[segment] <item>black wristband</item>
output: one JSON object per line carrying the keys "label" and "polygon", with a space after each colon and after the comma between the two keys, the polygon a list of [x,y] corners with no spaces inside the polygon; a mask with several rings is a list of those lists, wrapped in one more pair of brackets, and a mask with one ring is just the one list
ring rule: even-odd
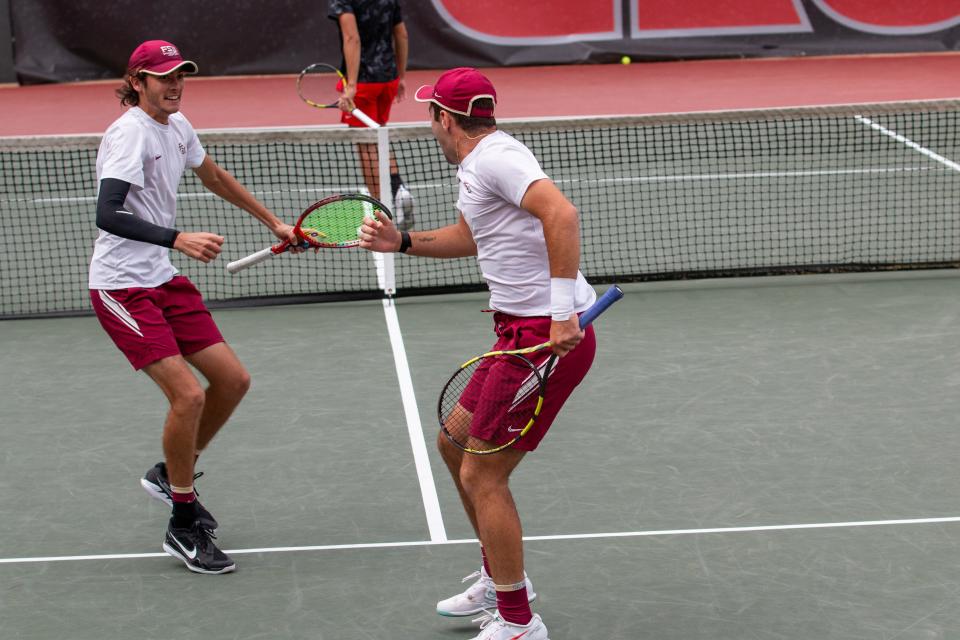
{"label": "black wristband", "polygon": [[403,231],[401,233],[401,243],[398,249],[398,253],[406,253],[411,246],[411,237],[409,232]]}

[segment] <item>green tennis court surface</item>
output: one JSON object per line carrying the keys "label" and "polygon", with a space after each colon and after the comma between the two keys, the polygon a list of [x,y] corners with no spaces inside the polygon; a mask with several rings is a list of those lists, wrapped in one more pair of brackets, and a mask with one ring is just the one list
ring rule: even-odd
{"label": "green tennis court surface", "polygon": [[[539,450],[522,463],[513,482],[525,528],[527,564],[551,638],[669,639],[950,638],[960,626],[955,558],[960,544],[956,357],[960,344],[960,279],[884,279],[817,276],[728,281],[728,285],[630,285],[626,297],[598,321],[598,360]],[[478,567],[478,548],[434,446],[436,394],[454,366],[492,341],[484,295],[406,298],[395,305],[413,388],[398,379],[384,305],[377,301],[217,311],[217,322],[254,377],[250,394],[201,462],[200,496],[222,524],[218,542],[238,560],[237,574],[198,577],[159,550],[168,508],[145,495],[137,480],[158,459],[164,402],[148,378],[132,372],[92,317],[0,322],[2,464],[0,468],[0,619],[5,639],[197,638],[466,639],[478,633],[467,621],[440,618],[434,603],[462,589],[460,578]],[[413,397],[429,455],[418,465],[404,401]],[[436,487],[436,514],[418,474],[423,468]]]}

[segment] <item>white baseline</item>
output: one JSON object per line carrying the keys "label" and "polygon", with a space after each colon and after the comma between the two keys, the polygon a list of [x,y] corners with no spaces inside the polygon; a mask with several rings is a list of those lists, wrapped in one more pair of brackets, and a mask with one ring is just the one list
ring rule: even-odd
{"label": "white baseline", "polygon": [[[691,529],[679,529],[621,532],[524,536],[526,542],[568,540],[581,540],[712,534],[757,533],[782,531],[913,525],[955,523],[960,521],[960,516],[926,518],[860,521],[826,523],[811,523]],[[408,541],[373,543],[254,548],[225,550],[227,554],[235,555],[265,553],[303,552],[438,546],[449,545],[477,544],[476,538],[438,541]],[[0,558],[0,564],[17,564],[93,560],[116,560],[169,557],[164,553],[141,553],[137,554],[107,554],[76,556],[55,556],[12,558]]]}

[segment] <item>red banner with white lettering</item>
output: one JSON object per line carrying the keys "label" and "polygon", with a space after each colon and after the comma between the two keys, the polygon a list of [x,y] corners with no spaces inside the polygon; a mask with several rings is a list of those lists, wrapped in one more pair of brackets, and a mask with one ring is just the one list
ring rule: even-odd
{"label": "red banner with white lettering", "polygon": [[[596,0],[400,0],[410,37],[410,68],[445,68],[458,65],[489,66],[615,62],[624,54],[639,60],[909,52],[960,50],[960,0]],[[119,77],[128,52],[141,40],[162,37],[179,43],[202,61],[203,74],[292,73],[315,61],[340,61],[339,37],[335,24],[326,17],[326,2],[314,0],[251,0],[231,4],[231,11],[211,11],[191,0],[168,0],[163,3],[141,3],[133,14],[110,0],[9,0],[14,44],[14,68],[21,83]]]}

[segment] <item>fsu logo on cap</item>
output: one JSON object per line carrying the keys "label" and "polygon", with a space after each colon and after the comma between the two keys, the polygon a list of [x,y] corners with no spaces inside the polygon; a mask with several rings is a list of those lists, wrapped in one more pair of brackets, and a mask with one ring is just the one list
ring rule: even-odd
{"label": "fsu logo on cap", "polygon": [[182,59],[179,49],[172,43],[161,40],[152,40],[141,43],[133,52],[126,67],[134,73],[146,73],[157,76],[161,76],[180,69],[187,74],[198,73],[198,68],[194,62]]}

